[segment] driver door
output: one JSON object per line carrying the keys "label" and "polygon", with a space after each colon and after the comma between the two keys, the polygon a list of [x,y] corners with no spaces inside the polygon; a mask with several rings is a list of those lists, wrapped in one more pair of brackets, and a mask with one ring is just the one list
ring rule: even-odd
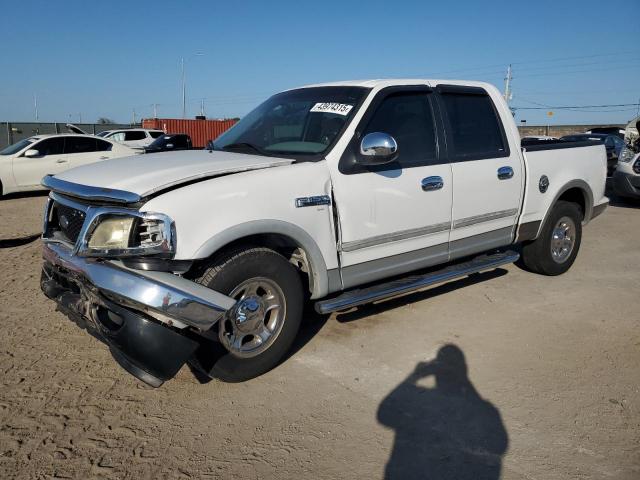
{"label": "driver door", "polygon": [[25,157],[24,152],[18,157],[13,159],[13,173],[18,187],[27,188],[39,186],[43,177],[50,174],[54,175],[63,171],[69,168],[68,157],[64,153],[64,137],[54,137],[52,138],[46,138],[32,145],[30,149],[38,150],[39,155],[35,157]]}
{"label": "driver door", "polygon": [[[337,172],[331,172],[340,228],[340,255],[344,288],[350,287],[447,261],[452,207],[452,172],[445,155],[438,152],[443,140],[435,118],[436,107],[430,89],[424,85],[382,89],[374,99],[358,127],[350,145],[340,160]],[[380,131],[393,136],[397,143],[399,155],[394,162],[374,167],[366,167],[358,163],[360,141],[366,134]]]}

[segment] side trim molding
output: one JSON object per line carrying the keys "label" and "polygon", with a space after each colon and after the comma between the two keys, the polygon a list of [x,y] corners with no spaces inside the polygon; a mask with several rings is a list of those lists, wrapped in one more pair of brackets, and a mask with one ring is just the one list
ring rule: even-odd
{"label": "side trim molding", "polygon": [[349,288],[386,278],[442,263],[448,262],[448,243],[443,243],[421,249],[352,265],[342,268],[342,274],[343,288]]}
{"label": "side trim molding", "polygon": [[515,209],[511,209],[493,212],[464,218],[453,221],[453,228],[461,228],[485,222],[502,218],[514,216],[518,213],[518,208],[513,208]]}
{"label": "side trim molding", "polygon": [[450,222],[444,222],[442,223],[436,224],[424,227],[414,228],[376,236],[364,239],[347,242],[342,243],[341,251],[348,252],[363,248],[374,246],[396,241],[408,239],[416,237],[428,235],[449,230],[450,226]]}

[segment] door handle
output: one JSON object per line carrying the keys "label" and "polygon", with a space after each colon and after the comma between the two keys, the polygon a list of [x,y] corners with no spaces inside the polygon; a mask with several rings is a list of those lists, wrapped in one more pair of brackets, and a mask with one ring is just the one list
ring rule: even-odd
{"label": "door handle", "polygon": [[421,187],[423,191],[429,191],[438,190],[443,188],[444,184],[442,177],[438,176],[431,176],[424,178],[421,182]]}
{"label": "door handle", "polygon": [[102,160],[108,159],[111,157],[105,156],[100,156],[99,159]]}
{"label": "door handle", "polygon": [[508,166],[502,166],[504,167],[500,167],[497,171],[497,175],[498,179],[503,180],[509,179],[513,177],[514,176],[514,172],[512,168]]}
{"label": "door handle", "polygon": [[64,159],[60,159],[56,160],[56,163],[60,164],[63,163],[67,163],[68,161]]}

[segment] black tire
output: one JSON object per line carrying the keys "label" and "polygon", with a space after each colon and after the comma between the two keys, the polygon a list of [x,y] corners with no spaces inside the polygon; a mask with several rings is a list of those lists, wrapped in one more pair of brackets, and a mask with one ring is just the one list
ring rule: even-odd
{"label": "black tire", "polygon": [[[245,249],[227,252],[213,259],[204,272],[196,281],[205,286],[221,293],[228,295],[241,284],[255,278],[265,278],[277,285],[284,297],[284,311],[279,332],[270,345],[263,351],[254,356],[246,358],[237,355],[220,343],[216,345],[212,342],[203,344],[200,348],[212,350],[196,352],[197,363],[202,369],[203,363],[207,363],[205,371],[210,377],[229,382],[239,382],[248,380],[263,374],[277,366],[290,349],[299,330],[304,306],[304,296],[301,280],[296,268],[281,255],[271,249],[259,247],[254,248],[246,247]],[[216,335],[220,334],[220,328],[226,328],[217,324]],[[206,362],[201,360],[206,354],[211,354]]]}
{"label": "black tire", "polygon": [[[551,276],[563,274],[572,266],[578,253],[581,242],[583,213],[577,204],[565,201],[558,201],[551,211],[543,226],[541,233],[537,239],[522,246],[521,262],[526,269],[535,273]],[[565,217],[571,219],[575,229],[573,245],[569,255],[561,261],[555,260],[552,251],[553,231],[560,220]]]}

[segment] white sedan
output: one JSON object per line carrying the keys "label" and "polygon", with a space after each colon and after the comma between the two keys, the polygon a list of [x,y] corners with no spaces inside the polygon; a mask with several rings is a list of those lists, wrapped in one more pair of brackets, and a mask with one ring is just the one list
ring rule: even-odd
{"label": "white sedan", "polygon": [[0,196],[15,192],[45,189],[39,184],[45,175],[60,173],[71,168],[113,158],[135,155],[140,152],[110,140],[91,135],[67,134],[57,134],[53,135],[36,135],[13,144],[0,151]]}

